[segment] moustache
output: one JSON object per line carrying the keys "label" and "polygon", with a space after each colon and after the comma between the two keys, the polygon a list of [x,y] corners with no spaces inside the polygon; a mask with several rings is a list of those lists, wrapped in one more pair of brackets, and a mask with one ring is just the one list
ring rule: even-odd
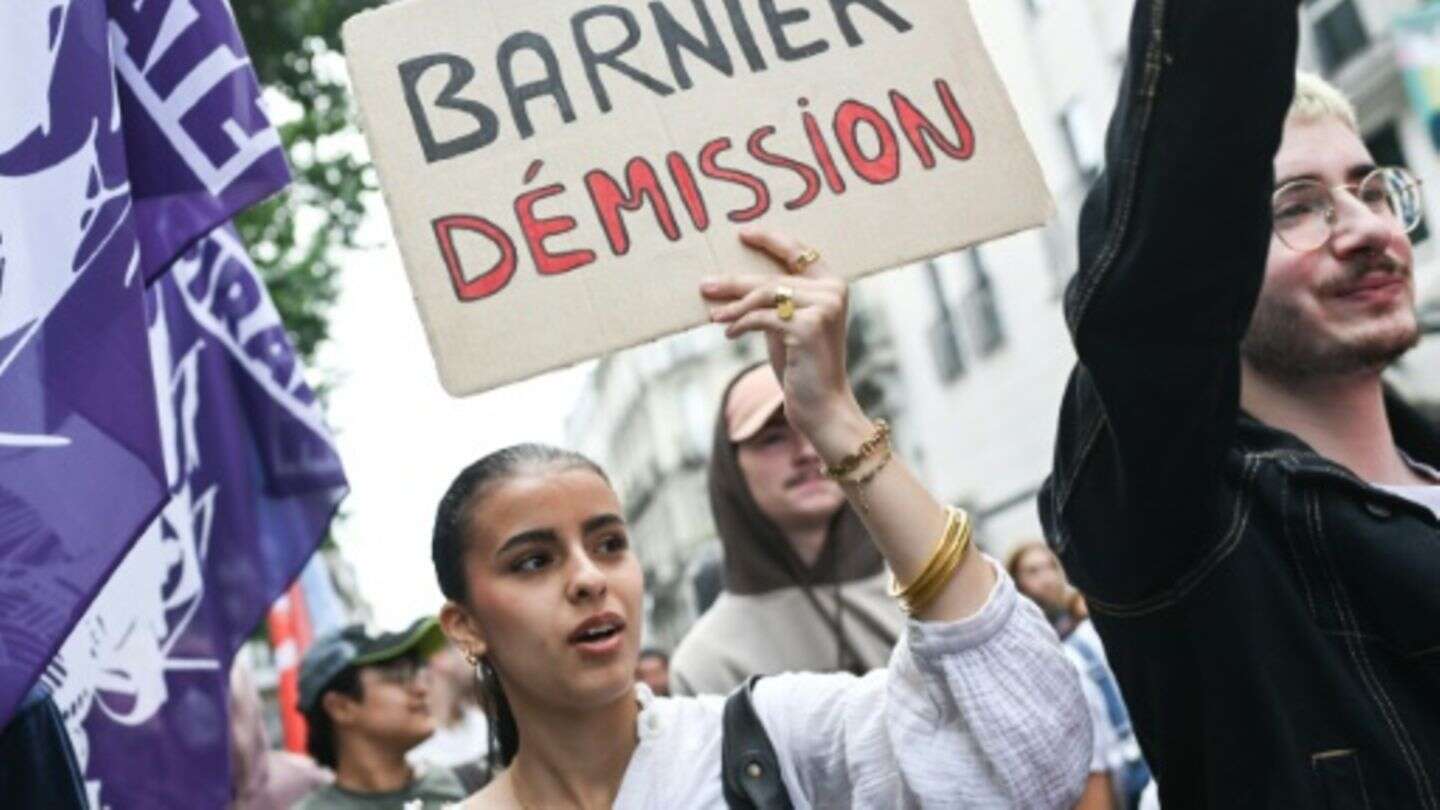
{"label": "moustache", "polygon": [[1326,295],[1341,295],[1352,291],[1362,279],[1374,273],[1404,277],[1408,277],[1410,271],[1409,267],[1387,253],[1381,253],[1363,257],[1347,262],[1335,276],[1322,282],[1319,286],[1319,291]]}

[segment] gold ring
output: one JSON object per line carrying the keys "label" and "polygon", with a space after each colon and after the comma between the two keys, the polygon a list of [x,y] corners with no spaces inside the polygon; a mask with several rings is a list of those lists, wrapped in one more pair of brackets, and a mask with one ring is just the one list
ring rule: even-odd
{"label": "gold ring", "polygon": [[782,321],[790,321],[794,316],[796,308],[793,289],[785,285],[777,285],[774,294],[774,304],[777,314]]}
{"label": "gold ring", "polygon": [[820,259],[820,253],[815,248],[807,248],[793,259],[788,269],[793,274],[799,274],[804,272],[807,267]]}

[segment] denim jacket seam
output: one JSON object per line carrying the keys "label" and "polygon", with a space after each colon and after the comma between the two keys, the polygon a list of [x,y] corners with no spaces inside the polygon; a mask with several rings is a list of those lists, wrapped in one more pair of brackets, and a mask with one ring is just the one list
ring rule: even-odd
{"label": "denim jacket seam", "polygon": [[1247,458],[1278,461],[1290,474],[1303,470],[1313,473],[1324,472],[1335,476],[1358,488],[1368,496],[1390,501],[1429,524],[1437,518],[1429,509],[1401,496],[1388,491],[1360,478],[1350,471],[1308,450],[1273,449],[1262,451],[1251,451],[1246,453]]}
{"label": "denim jacket seam", "polygon": [[[1080,445],[1076,458],[1077,462],[1067,475],[1061,480],[1056,492],[1057,514],[1063,514],[1068,506],[1070,496],[1074,490],[1075,484],[1085,467],[1095,446],[1109,421],[1102,410],[1091,421],[1091,425]],[[1057,552],[1063,549],[1062,545],[1056,548]]]}
{"label": "denim jacket seam", "polygon": [[1431,647],[1416,651],[1403,654],[1401,657],[1406,660],[1414,660],[1440,653],[1440,645],[1436,645]]}
{"label": "denim jacket seam", "polygon": [[[1312,621],[1320,621],[1319,613],[1314,596],[1313,588],[1305,571],[1292,529],[1292,522],[1284,519],[1282,529],[1286,542],[1286,547],[1289,552],[1298,577],[1302,586]],[[1289,505],[1291,496],[1291,483],[1288,475],[1281,475],[1281,498],[1282,504]]]}
{"label": "denim jacket seam", "polygon": [[1121,165],[1124,193],[1120,198],[1120,206],[1113,221],[1110,238],[1100,252],[1090,274],[1082,273],[1075,303],[1073,320],[1070,324],[1072,333],[1077,333],[1095,294],[1109,273],[1110,267],[1119,255],[1125,242],[1139,182],[1139,169],[1144,143],[1155,106],[1161,70],[1164,41],[1163,21],[1167,0],[1149,0],[1151,8],[1150,38],[1146,49],[1145,70],[1140,91],[1140,115],[1133,139],[1140,142]]}
{"label": "denim jacket seam", "polygon": [[1237,548],[1248,526],[1252,504],[1251,487],[1259,468],[1258,460],[1246,459],[1232,509],[1232,515],[1229,525],[1209,552],[1179,576],[1171,586],[1145,599],[1126,603],[1107,602],[1087,595],[1087,602],[1093,610],[1117,618],[1136,618],[1153,613],[1178,603],[1196,587]]}
{"label": "denim jacket seam", "polygon": [[1355,664],[1360,680],[1379,710],[1404,760],[1419,793],[1418,797],[1426,810],[1434,810],[1438,807],[1429,777],[1405,725],[1387,691],[1374,670],[1364,646],[1357,643],[1357,636],[1363,634],[1343,584],[1333,569],[1333,563],[1325,551],[1324,535],[1320,520],[1318,496],[1311,494],[1305,506],[1306,521],[1327,576],[1342,625],[1356,632],[1345,636],[1345,646]]}

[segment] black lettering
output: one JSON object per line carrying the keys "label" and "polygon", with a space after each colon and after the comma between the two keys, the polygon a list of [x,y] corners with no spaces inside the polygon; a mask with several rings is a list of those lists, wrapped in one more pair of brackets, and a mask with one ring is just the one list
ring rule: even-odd
{"label": "black lettering", "polygon": [[[518,131],[522,138],[529,138],[535,133],[526,105],[530,100],[540,96],[549,96],[554,99],[564,123],[569,123],[575,120],[574,110],[560,74],[559,66],[554,51],[543,36],[530,32],[518,32],[506,38],[501,44],[497,53],[497,67]],[[545,78],[515,85],[513,64],[515,54],[522,49],[532,51],[540,57],[545,69]]]}
{"label": "black lettering", "polygon": [[[437,53],[414,58],[401,63],[398,67],[406,101],[415,131],[427,162],[433,163],[479,149],[493,142],[499,134],[499,120],[495,112],[485,105],[473,99],[459,98],[457,94],[474,78],[475,69],[469,61],[455,54]],[[436,139],[418,91],[420,77],[431,68],[442,65],[450,70],[444,87],[433,102],[435,107],[465,113],[476,121],[476,129],[470,133],[442,142]]]}
{"label": "black lettering", "polygon": [[691,1],[704,32],[705,38],[703,42],[690,31],[682,27],[667,8],[660,1],[649,3],[672,71],[678,85],[682,89],[691,89],[693,83],[680,55],[682,49],[697,57],[727,77],[733,77],[733,65],[729,54],[714,22],[702,0]]}
{"label": "black lettering", "polygon": [[[585,9],[574,15],[571,20],[572,31],[590,84],[602,112],[609,112],[612,107],[608,94],[599,74],[599,66],[604,65],[640,84],[660,96],[669,96],[674,90],[653,77],[621,61],[619,56],[635,47],[640,38],[640,31],[633,14],[625,8],[614,5],[602,5]],[[585,31],[586,22],[601,16],[611,17],[621,22],[626,31],[624,40],[617,46],[605,52],[596,52],[590,43]]]}
{"label": "black lettering", "polygon": [[749,67],[754,72],[760,72],[766,69],[766,64],[757,44],[752,31],[740,5],[740,0],[723,0],[738,43]]}
{"label": "black lettering", "polygon": [[818,39],[797,48],[790,43],[784,31],[785,27],[802,22],[810,18],[810,12],[802,7],[782,11],[776,8],[776,0],[760,0],[760,8],[778,56],[785,61],[794,61],[818,54],[828,50],[828,43],[822,39]]}
{"label": "black lettering", "polygon": [[847,44],[853,47],[860,45],[863,41],[849,16],[849,6],[858,4],[868,9],[891,25],[899,32],[903,33],[912,29],[912,24],[886,5],[880,0],[830,0],[830,4]]}

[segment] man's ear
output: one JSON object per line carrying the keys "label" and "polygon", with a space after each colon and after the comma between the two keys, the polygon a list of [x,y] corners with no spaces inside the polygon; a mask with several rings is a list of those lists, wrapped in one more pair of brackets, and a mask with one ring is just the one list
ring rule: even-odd
{"label": "man's ear", "polygon": [[350,724],[358,714],[360,709],[360,701],[339,691],[332,690],[325,693],[321,700],[321,705],[330,717],[333,724],[338,727]]}
{"label": "man's ear", "polygon": [[483,630],[468,609],[453,601],[447,601],[440,611],[438,617],[442,629],[451,642],[457,646],[462,654],[469,661],[484,655],[487,647]]}

